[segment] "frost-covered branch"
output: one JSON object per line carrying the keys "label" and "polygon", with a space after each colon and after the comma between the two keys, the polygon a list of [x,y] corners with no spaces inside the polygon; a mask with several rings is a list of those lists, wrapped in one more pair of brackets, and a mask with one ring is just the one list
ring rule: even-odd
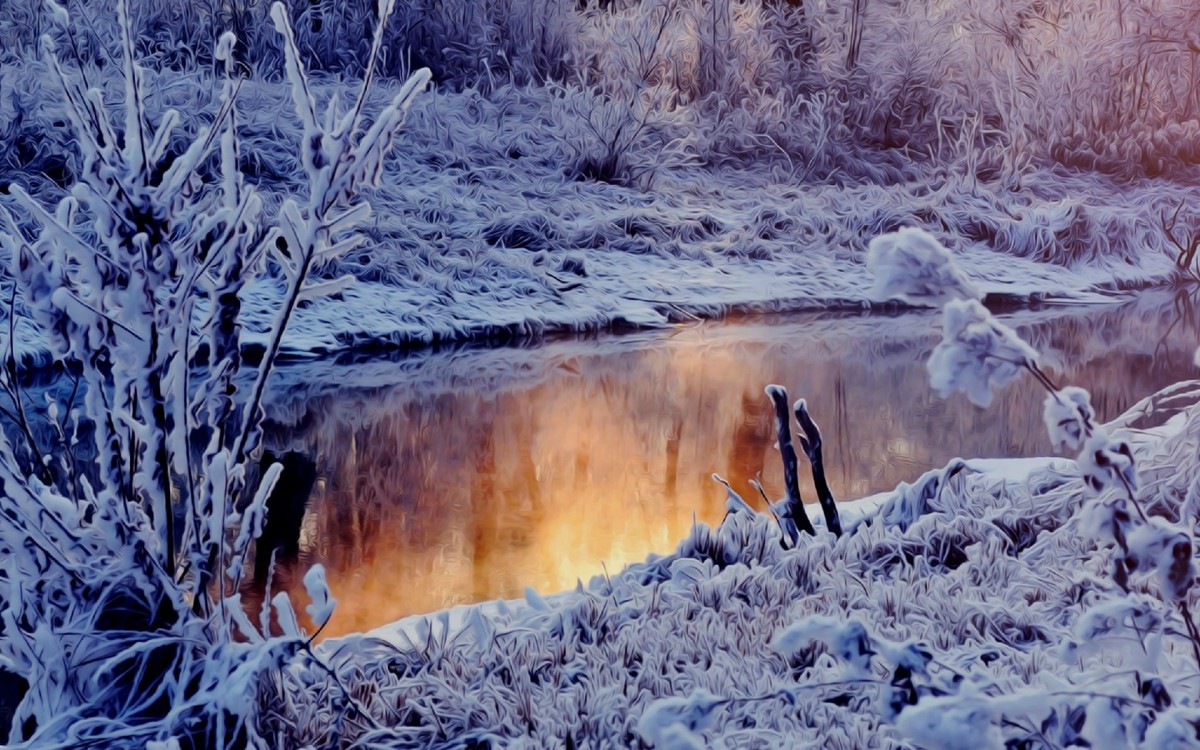
{"label": "frost-covered branch", "polygon": [[[1079,659],[1101,648],[1106,639],[1135,639],[1147,654],[1147,668],[1156,669],[1158,643],[1170,634],[1163,609],[1173,609],[1184,625],[1183,634],[1200,675],[1200,633],[1189,604],[1196,577],[1195,550],[1189,518],[1178,523],[1148,515],[1143,507],[1137,462],[1131,446],[1098,425],[1088,392],[1080,387],[1059,388],[1039,366],[1037,352],[964,291],[965,278],[947,251],[926,235],[906,230],[872,240],[872,264],[877,274],[877,291],[886,296],[943,304],[944,335],[928,361],[932,385],[943,397],[961,390],[977,405],[988,406],[995,388],[1003,387],[1028,371],[1048,393],[1043,404],[1043,420],[1054,448],[1078,453],[1075,464],[1092,499],[1082,513],[1087,534],[1102,548],[1115,548],[1112,575],[1120,594],[1095,604],[1076,625],[1077,640],[1064,645],[1069,659]],[[1010,696],[1004,708],[994,698],[979,704],[978,697],[962,691],[952,697],[924,700],[901,715],[897,727],[912,739],[939,747],[964,730],[999,745],[1001,723],[1013,724],[1014,702]],[[1115,699],[1095,698],[1088,703],[1083,733],[1091,739],[1126,736],[1134,720]],[[1132,575],[1157,573],[1157,599],[1132,594]]]}
{"label": "frost-covered branch", "polygon": [[[271,17],[284,42],[286,67],[295,113],[302,127],[302,161],[310,186],[305,207],[288,198],[281,208],[279,232],[270,248],[274,259],[284,271],[287,285],[283,303],[275,319],[264,359],[268,366],[260,369],[242,417],[243,428],[233,453],[239,459],[255,447],[250,440],[259,422],[261,403],[269,373],[296,305],[305,297],[337,292],[342,286],[308,284],[308,273],[319,264],[326,263],[359,246],[360,238],[352,233],[371,217],[370,204],[350,202],[360,190],[377,184],[382,175],[383,161],[399,132],[416,97],[428,86],[432,74],[425,68],[413,74],[365,133],[358,133],[365,91],[346,115],[338,114],[336,100],[328,105],[324,122],[320,122],[306,73],[283,4],[273,4]],[[381,19],[391,10],[392,0],[380,0]],[[373,45],[373,56],[378,54],[378,45]]]}
{"label": "frost-covered branch", "polygon": [[[70,459],[59,472],[34,442],[20,452],[0,430],[0,555],[9,565],[0,582],[0,665],[27,678],[31,688],[13,726],[14,742],[142,747],[175,739],[191,746],[260,745],[252,721],[265,674],[307,650],[311,638],[294,625],[272,638],[270,621],[296,622],[286,593],[271,598],[259,628],[249,622],[238,594],[250,549],[262,530],[279,465],[257,475],[261,399],[293,311],[304,296],[333,293],[344,284],[309,283],[309,271],[359,243],[355,233],[371,215],[357,194],[380,179],[384,160],[414,99],[430,80],[427,70],[416,73],[389,107],[368,123],[362,105],[371,76],[351,113],[313,101],[281,5],[276,13],[304,131],[309,200],[303,208],[290,198],[275,216],[241,173],[234,36],[220,35],[213,54],[226,73],[212,121],[179,146],[176,128],[183,118],[170,109],[154,122],[148,113],[128,0],[116,0],[124,87],[119,117],[113,119],[101,90],[83,86],[59,62],[49,42],[44,52],[63,89],[67,116],[83,156],[78,182],[51,210],[16,185],[7,201],[33,229],[29,235],[5,207],[0,207],[0,242],[8,252],[19,299],[47,337],[57,358],[78,374],[83,404],[71,415],[47,415]],[[288,296],[269,330],[269,353],[253,365],[243,359],[242,294],[267,271],[267,247],[284,271]],[[323,627],[335,605],[321,569],[305,577],[313,622]],[[27,423],[12,348],[1,381],[21,423]],[[55,5],[55,22],[70,28],[71,14]],[[238,385],[244,376],[254,383],[248,392]],[[392,5],[380,4],[381,26]]]}

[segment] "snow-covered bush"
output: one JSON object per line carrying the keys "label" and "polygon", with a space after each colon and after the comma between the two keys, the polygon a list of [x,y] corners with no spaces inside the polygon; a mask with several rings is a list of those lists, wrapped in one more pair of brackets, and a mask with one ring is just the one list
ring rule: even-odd
{"label": "snow-covered bush", "polygon": [[[989,405],[993,392],[1028,371],[1049,393],[1043,405],[1044,422],[1054,447],[1078,452],[1075,465],[1088,491],[1081,527],[1100,551],[1113,550],[1112,587],[1101,592],[1102,598],[1077,621],[1074,640],[1063,642],[1064,658],[1069,662],[1089,660],[1094,664],[1089,679],[1117,679],[1116,668],[1101,661],[1107,644],[1121,652],[1132,637],[1147,656],[1138,669],[1153,675],[1159,671],[1162,641],[1175,637],[1193,654],[1192,677],[1200,675],[1200,631],[1190,611],[1196,573],[1192,519],[1171,520],[1147,514],[1136,459],[1129,443],[1096,423],[1088,392],[1080,387],[1058,388],[1038,364],[1038,354],[1013,331],[1000,323],[975,299],[960,300],[963,277],[947,251],[926,247],[920,262],[908,261],[921,271],[896,272],[896,264],[880,264],[880,251],[903,243],[899,235],[873,240],[872,254],[877,274],[877,288],[892,297],[909,295],[943,301],[944,337],[929,359],[931,383],[944,397],[959,389],[980,407]],[[926,699],[902,713],[896,726],[902,733],[926,747],[950,747],[967,731],[984,747],[1000,747],[1007,738],[1001,728],[1015,725],[1012,704],[962,688],[953,696]],[[1098,696],[1087,702],[1080,734],[1095,746],[1140,747],[1155,716],[1135,708],[1147,697],[1144,688],[1141,695]],[[1156,598],[1134,593],[1133,575],[1157,574]],[[1172,703],[1167,689],[1157,682],[1165,699],[1159,710]],[[1168,737],[1176,730],[1161,729]]]}
{"label": "snow-covered bush", "polygon": [[[305,298],[339,291],[345,280],[311,283],[313,268],[358,245],[357,231],[371,215],[358,191],[379,181],[384,158],[430,74],[418,71],[371,122],[363,108],[373,71],[369,62],[358,98],[347,108],[314,99],[282,5],[271,12],[283,46],[294,109],[304,132],[300,146],[308,193],[270,213],[239,170],[239,80],[234,74],[236,37],[222,34],[213,55],[226,70],[218,111],[177,151],[172,137],[183,116],[172,110],[150,123],[128,0],[117,0],[124,90],[119,121],[113,121],[102,91],[62,65],[48,36],[44,53],[60,84],[83,168],[67,196],[48,209],[16,183],[7,188],[25,223],[0,206],[0,241],[10,255],[16,295],[50,340],[55,354],[81,382],[81,400],[50,404],[50,419],[59,425],[55,445],[39,444],[29,427],[12,352],[2,379],[25,440],[19,445],[0,432],[0,556],[7,564],[0,578],[0,662],[30,684],[12,727],[11,740],[49,746],[139,747],[175,739],[188,746],[261,746],[254,719],[269,674],[309,647],[285,594],[272,599],[259,625],[251,624],[238,593],[250,547],[262,529],[268,497],[280,473],[279,463],[256,476],[264,392],[294,309]],[[280,268],[285,293],[260,357],[245,357],[241,294],[271,268]],[[326,622],[334,605],[320,569],[305,577],[313,620]],[[71,15],[56,5],[55,20],[71,31]],[[372,56],[380,51],[382,22],[375,31]],[[386,20],[392,2],[382,1],[377,15]],[[272,612],[283,634],[273,638]]]}
{"label": "snow-covered bush", "polygon": [[670,139],[662,133],[668,113],[676,104],[676,93],[670,64],[678,41],[677,28],[681,20],[684,4],[679,0],[650,0],[625,8],[615,8],[589,15],[585,31],[592,39],[592,52],[579,67],[585,98],[567,89],[561,97],[576,108],[571,114],[577,125],[571,136],[577,156],[574,172],[582,177],[621,184],[634,184],[651,174],[663,157]]}

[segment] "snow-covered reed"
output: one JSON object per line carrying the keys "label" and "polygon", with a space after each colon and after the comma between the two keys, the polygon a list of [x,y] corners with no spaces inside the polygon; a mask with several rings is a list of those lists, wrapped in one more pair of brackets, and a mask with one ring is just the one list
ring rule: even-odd
{"label": "snow-covered reed", "polygon": [[[280,465],[256,472],[265,388],[297,303],[345,288],[345,281],[312,281],[309,271],[357,245],[357,232],[371,212],[357,194],[379,180],[383,159],[430,74],[419,70],[370,121],[362,107],[372,79],[369,63],[358,98],[348,106],[314,99],[282,6],[272,14],[284,43],[288,84],[303,136],[304,201],[289,199],[272,212],[239,170],[239,109],[233,34],[220,36],[213,56],[226,69],[213,120],[172,150],[180,113],[169,109],[152,123],[146,115],[147,86],[137,58],[129,4],[117,1],[122,79],[121,118],[112,118],[102,89],[88,85],[87,72],[64,67],[47,35],[44,56],[59,85],[66,115],[81,156],[76,184],[49,209],[20,185],[12,185],[8,202],[34,231],[27,234],[7,206],[0,208],[0,239],[11,260],[9,351],[0,385],[6,390],[20,441],[0,432],[0,556],[6,563],[0,579],[0,662],[29,684],[11,727],[10,741],[33,746],[263,746],[254,719],[263,676],[309,648],[286,593],[274,596],[258,624],[251,623],[238,595],[248,552],[263,528],[267,499],[280,475]],[[13,310],[18,296],[44,334],[53,353],[80,384],[64,402],[49,400],[46,417],[55,427],[46,445],[32,431],[13,346]],[[284,291],[260,356],[245,359],[241,293],[270,263],[281,269]],[[310,618],[320,627],[334,605],[319,567],[305,576]],[[53,5],[55,21],[69,38],[76,27],[68,11]],[[379,19],[387,19],[390,2],[379,5]]]}

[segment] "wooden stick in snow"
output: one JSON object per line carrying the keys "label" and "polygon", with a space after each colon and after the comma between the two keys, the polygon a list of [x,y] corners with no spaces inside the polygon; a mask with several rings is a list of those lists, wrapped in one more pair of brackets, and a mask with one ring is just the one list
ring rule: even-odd
{"label": "wooden stick in snow", "polygon": [[[798,540],[800,530],[815,536],[815,530],[807,514],[800,494],[798,480],[798,459],[792,440],[787,390],[781,386],[769,385],[765,390],[772,402],[775,410],[779,449],[783,463],[786,495],[786,503],[777,512],[785,524],[789,535],[795,537],[790,540],[794,548]],[[796,530],[787,527],[787,522],[794,523]]]}
{"label": "wooden stick in snow", "polygon": [[823,443],[820,430],[809,414],[805,399],[800,399],[794,406],[795,416],[805,435],[799,436],[802,447],[812,466],[815,487],[828,530],[840,537],[843,532],[837,507],[828,484],[824,470],[822,449]]}

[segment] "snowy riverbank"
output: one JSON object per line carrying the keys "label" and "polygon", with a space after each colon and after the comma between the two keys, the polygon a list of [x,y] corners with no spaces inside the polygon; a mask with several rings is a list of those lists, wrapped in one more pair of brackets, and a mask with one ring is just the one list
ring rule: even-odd
{"label": "snowy riverbank", "polygon": [[[879,183],[850,175],[821,178],[752,162],[718,168],[676,164],[655,173],[651,185],[621,185],[573,176],[573,130],[551,117],[560,104],[546,91],[509,88],[491,95],[439,90],[418,101],[381,184],[369,197],[374,211],[363,246],[317,272],[327,276],[354,275],[358,284],[333,298],[315,300],[298,310],[283,346],[284,356],[303,357],[349,349],[421,346],[434,342],[533,338],[549,332],[648,326],[739,311],[859,308],[869,304],[866,244],[871,238],[907,225],[925,228],[947,244],[979,287],[994,300],[1092,301],[1120,296],[1118,290],[1165,284],[1177,277],[1176,252],[1162,221],[1178,209],[1180,226],[1194,220],[1191,207],[1200,203],[1194,180],[1158,178],[1122,179],[1055,166],[1032,168],[1003,179],[981,180],[961,165],[914,162]],[[279,118],[286,91],[276,84],[250,80],[241,94],[249,170],[270,209],[304,185],[295,147],[299,137],[289,117]],[[172,105],[190,112],[212,96],[212,82],[197,74],[174,74],[148,105],[153,117]],[[266,279],[243,291],[248,326],[263,329],[280,304],[282,282]],[[18,348],[38,363],[50,361],[37,333],[21,325]],[[0,80],[47,76],[38,62],[0,68]],[[394,94],[399,82],[384,80],[370,98],[374,108]],[[22,102],[43,118],[62,116],[53,101]],[[46,198],[57,194],[43,176],[29,175]],[[34,119],[13,120],[27,129]]]}
{"label": "snowy riverbank", "polygon": [[[482,146],[465,149],[479,164],[463,170],[435,171],[420,165],[420,150],[438,145],[423,142],[404,155],[397,171],[411,183],[385,185],[374,197],[381,245],[326,272],[356,274],[360,282],[336,298],[318,300],[298,313],[284,347],[288,355],[299,356],[357,348],[382,348],[479,339],[518,340],[555,332],[661,325],[734,312],[864,308],[872,303],[865,242],[902,226],[922,226],[950,246],[963,269],[992,301],[1019,304],[1039,300],[1067,302],[1109,301],[1123,297],[1120,290],[1167,284],[1176,277],[1175,251],[1159,225],[1160,215],[1179,203],[1198,203],[1196,187],[1159,179],[1124,185],[1059,169],[1032,174],[1019,189],[974,184],[963,178],[927,174],[894,186],[789,185],[772,181],[759,174],[689,171],[663,175],[652,194],[612,185],[569,181],[552,163],[513,162]],[[276,295],[260,288],[249,310],[272,311]],[[491,175],[487,182],[472,180],[472,168]]]}
{"label": "snowy riverbank", "polygon": [[[588,276],[566,292],[522,293],[503,281],[467,278],[463,291],[443,295],[429,288],[361,282],[334,299],[324,299],[299,312],[285,343],[287,356],[333,353],[354,348],[383,349],[451,341],[528,339],[555,332],[655,326],[734,313],[867,308],[871,305],[866,268],[840,261],[835,254],[814,252],[795,258],[746,262],[717,258],[699,260],[616,254],[588,255]],[[1136,279],[1140,282],[1166,279],[1172,265],[1153,256],[1139,266],[1116,264],[1110,269],[1069,269],[974,249],[961,254],[962,265],[974,269],[978,286],[998,301],[1095,302],[1120,301],[1122,293],[1104,289]],[[266,290],[251,303],[258,310],[273,310],[277,297]]]}
{"label": "snowy riverbank", "polygon": [[[464,275],[453,292],[418,284],[359,281],[335,297],[317,299],[298,310],[283,344],[284,358],[306,358],[355,350],[384,350],[453,342],[534,340],[553,333],[659,326],[738,313],[870,309],[870,276],[860,261],[847,261],[837,251],[811,251],[800,257],[748,262],[715,255],[698,258],[673,258],[621,253],[598,253],[587,255],[587,273],[562,291],[547,287],[532,292],[516,277],[493,278]],[[1115,303],[1131,297],[1115,287],[1165,283],[1175,267],[1164,254],[1148,254],[1136,264],[1116,261],[1101,267],[1067,268],[980,249],[963,250],[959,260],[979,286],[997,304],[1060,303]],[[245,321],[252,333],[245,338],[250,342],[265,340],[260,333],[280,303],[281,290],[269,281],[256,284],[246,296]],[[41,366],[53,360],[39,332],[23,318],[18,323],[18,350],[30,365]]]}

